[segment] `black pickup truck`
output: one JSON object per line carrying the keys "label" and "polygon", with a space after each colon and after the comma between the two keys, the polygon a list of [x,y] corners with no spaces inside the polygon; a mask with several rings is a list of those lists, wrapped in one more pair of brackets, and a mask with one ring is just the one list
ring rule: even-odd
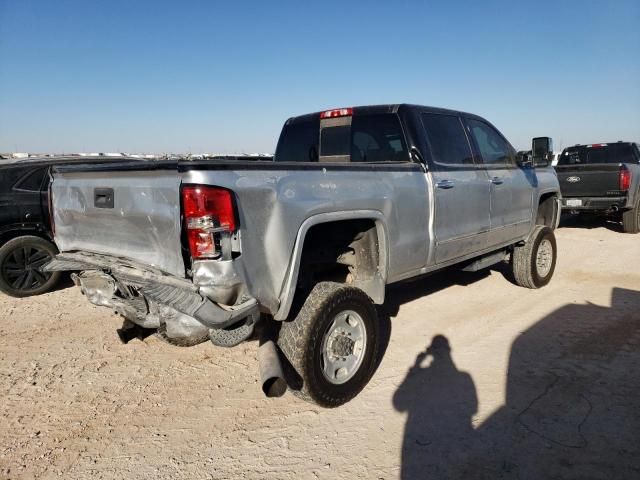
{"label": "black pickup truck", "polygon": [[640,150],[637,143],[619,141],[614,143],[604,143],[573,146],[565,149],[560,156],[556,169],[562,192],[562,210],[574,213],[591,213],[608,216],[622,221],[624,231],[630,233],[640,233]]}

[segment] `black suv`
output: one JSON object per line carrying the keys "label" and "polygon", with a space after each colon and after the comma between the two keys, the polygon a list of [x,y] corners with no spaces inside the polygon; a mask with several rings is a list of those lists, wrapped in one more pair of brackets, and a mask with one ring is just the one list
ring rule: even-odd
{"label": "black suv", "polygon": [[0,160],[0,291],[15,297],[24,297],[44,293],[52,289],[61,276],[59,272],[43,272],[39,269],[58,253],[54,243],[49,220],[48,188],[50,179],[49,172],[52,166],[70,163],[98,163],[127,160],[138,160],[134,158],[112,157],[76,157],[31,158],[22,160]]}

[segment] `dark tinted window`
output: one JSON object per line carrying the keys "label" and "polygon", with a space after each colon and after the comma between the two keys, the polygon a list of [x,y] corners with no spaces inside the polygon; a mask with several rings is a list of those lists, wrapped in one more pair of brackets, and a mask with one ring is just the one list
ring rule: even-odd
{"label": "dark tinted window", "polygon": [[463,126],[457,116],[440,114],[424,113],[422,119],[430,146],[433,159],[436,163],[450,165],[458,165],[473,164],[472,154],[470,148]]}
{"label": "dark tinted window", "polygon": [[514,164],[515,158],[513,149],[495,129],[486,123],[473,119],[468,120],[470,128],[485,164],[500,165],[510,165]]}
{"label": "dark tinted window", "polygon": [[325,127],[321,129],[321,137],[320,154],[322,157],[329,156],[349,156],[350,134],[351,129],[349,125],[341,125],[337,126]]}
{"label": "dark tinted window", "polygon": [[351,125],[324,126],[321,131],[319,119],[311,119],[290,124],[284,126],[276,151],[275,161],[318,161],[318,151],[324,157],[344,157],[344,161],[361,162],[408,161],[408,154],[399,119],[396,114],[374,114],[370,115],[356,115],[351,118]]}
{"label": "dark tinted window", "polygon": [[275,161],[288,162],[310,162],[318,161],[319,120],[318,119],[286,124],[283,128],[275,154]]}
{"label": "dark tinted window", "polygon": [[604,146],[598,146],[592,147],[584,146],[572,147],[564,150],[559,159],[558,165],[589,164],[616,163],[632,163],[636,162],[631,144],[611,144]]}
{"label": "dark tinted window", "polygon": [[22,167],[8,167],[0,169],[0,191],[5,192],[11,190],[20,179],[27,175],[30,169]]}
{"label": "dark tinted window", "polygon": [[41,190],[45,175],[47,171],[47,167],[43,167],[35,170],[31,172],[20,180],[14,187],[16,189],[32,191],[39,191]]}
{"label": "dark tinted window", "polygon": [[353,117],[351,128],[351,162],[357,162],[408,161],[408,154],[398,115],[393,114],[373,114]]}

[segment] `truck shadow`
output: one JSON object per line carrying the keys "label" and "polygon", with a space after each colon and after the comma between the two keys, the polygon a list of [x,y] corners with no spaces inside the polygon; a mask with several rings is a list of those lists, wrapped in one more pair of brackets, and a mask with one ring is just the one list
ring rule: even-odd
{"label": "truck shadow", "polygon": [[57,283],[51,290],[51,292],[54,292],[71,288],[75,287],[75,286],[70,276],[69,272],[63,272],[60,279]]}
{"label": "truck shadow", "polygon": [[621,222],[610,218],[587,214],[577,215],[563,214],[558,228],[583,228],[588,229],[605,228],[618,233],[624,233]]}
{"label": "truck shadow", "polygon": [[457,369],[454,360],[455,351],[443,335],[435,336],[425,351],[419,353],[393,398],[394,407],[408,416],[403,439],[401,479],[432,478],[532,479],[549,478],[640,478],[640,375],[640,291],[613,288],[611,307],[569,304],[549,314],[517,337],[512,343],[507,374],[505,404],[477,427],[471,422],[478,409],[476,388],[470,375]]}
{"label": "truck shadow", "polygon": [[490,270],[486,269],[475,272],[466,272],[454,267],[453,267],[428,275],[429,281],[422,281],[428,276],[425,276],[399,283],[390,285],[387,289],[385,297],[385,304],[381,307],[388,316],[393,317],[397,316],[401,305],[448,288],[455,285],[465,286],[476,282],[490,275]]}
{"label": "truck shadow", "polygon": [[379,333],[378,356],[375,369],[380,365],[390,341],[392,326],[391,319],[397,316],[401,305],[456,285],[468,285],[487,277],[491,272],[485,269],[477,272],[465,272],[455,268],[451,268],[429,275],[429,282],[423,281],[424,277],[388,286],[386,291],[384,304],[377,306],[377,310],[380,329]]}

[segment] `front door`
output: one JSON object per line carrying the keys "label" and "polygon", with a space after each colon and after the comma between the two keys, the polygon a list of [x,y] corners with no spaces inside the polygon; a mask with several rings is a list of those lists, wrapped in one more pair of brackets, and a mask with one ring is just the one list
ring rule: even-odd
{"label": "front door", "polygon": [[435,244],[435,256],[431,258],[436,264],[445,262],[486,249],[490,225],[489,209],[490,205],[490,186],[485,173],[480,166],[474,163],[471,147],[461,120],[457,115],[434,113],[422,113],[422,121],[427,135],[431,156],[431,175],[434,183],[435,199],[435,217],[434,222]]}
{"label": "front door", "polygon": [[497,130],[486,122],[473,118],[465,120],[472,138],[484,164],[491,191],[491,229],[488,240],[489,246],[495,246],[503,244],[524,236],[530,231],[533,213],[532,202],[537,180],[535,174],[535,169],[523,169],[518,167],[516,163],[515,150]]}

